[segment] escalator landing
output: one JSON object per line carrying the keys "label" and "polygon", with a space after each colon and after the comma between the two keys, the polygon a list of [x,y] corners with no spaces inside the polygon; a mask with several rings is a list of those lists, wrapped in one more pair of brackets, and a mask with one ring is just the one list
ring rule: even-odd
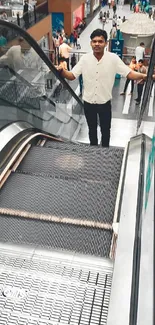
{"label": "escalator landing", "polygon": [[109,303],[113,268],[112,262],[107,259],[66,253],[60,253],[56,251],[51,251],[21,247],[21,246],[2,244],[0,252],[0,324],[7,325],[15,324],[22,325],[68,325],[66,324],[77,325],[96,324],[105,325],[107,320],[108,308]]}

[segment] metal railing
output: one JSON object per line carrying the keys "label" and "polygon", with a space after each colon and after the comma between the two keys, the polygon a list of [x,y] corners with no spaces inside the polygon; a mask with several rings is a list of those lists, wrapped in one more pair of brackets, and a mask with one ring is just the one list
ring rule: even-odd
{"label": "metal railing", "polygon": [[31,27],[38,22],[44,18],[48,15],[48,2],[46,1],[41,4],[37,6],[34,6],[34,7],[33,11],[29,11],[25,13],[24,13],[23,17],[20,18],[18,13],[17,16],[17,25],[24,29],[27,29]]}

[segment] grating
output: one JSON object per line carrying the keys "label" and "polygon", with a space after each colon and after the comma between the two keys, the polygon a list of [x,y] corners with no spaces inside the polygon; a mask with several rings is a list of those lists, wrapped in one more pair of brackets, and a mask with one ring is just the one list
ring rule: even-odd
{"label": "grating", "polygon": [[[41,256],[18,254],[11,255],[1,250],[0,259],[0,325],[68,325],[81,325],[96,324],[105,325],[107,320],[108,309],[112,279],[112,266],[96,265],[91,266],[86,263],[68,262],[64,259],[52,258],[45,259]],[[96,262],[94,258],[93,263]]]}

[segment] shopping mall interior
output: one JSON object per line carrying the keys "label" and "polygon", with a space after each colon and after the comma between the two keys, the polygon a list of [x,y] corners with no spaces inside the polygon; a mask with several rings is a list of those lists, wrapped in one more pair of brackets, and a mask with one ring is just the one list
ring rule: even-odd
{"label": "shopping mall interior", "polygon": [[[92,0],[36,0],[32,1],[16,0],[0,0],[0,325],[155,325],[154,301],[155,297],[154,275],[155,271],[155,210],[155,188],[154,184],[155,148],[155,7],[154,1]],[[90,36],[94,30],[106,30],[108,39],[102,56],[112,55],[120,60],[120,64],[146,76],[132,82],[115,72],[112,93],[112,116],[109,147],[103,145],[103,131],[99,112],[96,118],[97,137],[99,145],[90,145],[90,123],[88,131],[85,106],[86,84],[94,85],[89,94],[94,93],[96,77],[91,71],[91,63],[85,61],[92,79],[87,78],[87,69],[83,67],[80,76],[71,81],[63,77],[62,66],[68,74],[86,58],[96,56],[92,50]],[[107,89],[110,71],[104,65],[102,74],[106,72],[107,84],[99,81],[104,86],[102,97]],[[134,68],[130,68],[134,56]],[[139,63],[139,58],[142,62],[142,69]]]}

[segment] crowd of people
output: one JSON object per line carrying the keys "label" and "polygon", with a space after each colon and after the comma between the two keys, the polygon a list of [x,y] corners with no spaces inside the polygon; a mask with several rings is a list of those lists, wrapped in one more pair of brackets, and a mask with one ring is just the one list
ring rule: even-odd
{"label": "crowd of people", "polygon": [[155,19],[155,9],[153,12],[152,7],[150,4],[149,0],[131,0],[130,5],[130,10],[136,13],[140,13],[139,12],[143,13],[147,13],[150,19],[151,17],[154,21]]}
{"label": "crowd of people", "polygon": [[[115,38],[117,33],[117,30],[120,29],[120,25],[124,22],[126,21],[126,19],[124,15],[121,19],[121,16],[117,16],[116,10],[117,12],[117,7],[115,3],[114,3],[112,8],[111,6],[111,2],[110,0],[109,6],[109,10],[103,12],[103,10],[102,9],[99,13],[99,19],[102,25],[103,31],[107,22],[108,24],[110,18],[112,22],[112,28],[110,32],[110,38]],[[111,13],[110,9],[113,9],[113,13]]]}
{"label": "crowd of people", "polygon": [[[81,49],[80,40],[80,35],[78,32],[78,30],[75,30],[69,35],[62,30],[61,32],[57,31],[54,36],[53,39],[53,46],[55,54],[55,58],[53,61],[57,64],[61,62],[66,61],[68,71],[70,68],[69,63],[69,59],[70,53],[72,50],[73,49],[79,50]],[[71,65],[72,65],[76,58],[73,54],[73,57]]]}

